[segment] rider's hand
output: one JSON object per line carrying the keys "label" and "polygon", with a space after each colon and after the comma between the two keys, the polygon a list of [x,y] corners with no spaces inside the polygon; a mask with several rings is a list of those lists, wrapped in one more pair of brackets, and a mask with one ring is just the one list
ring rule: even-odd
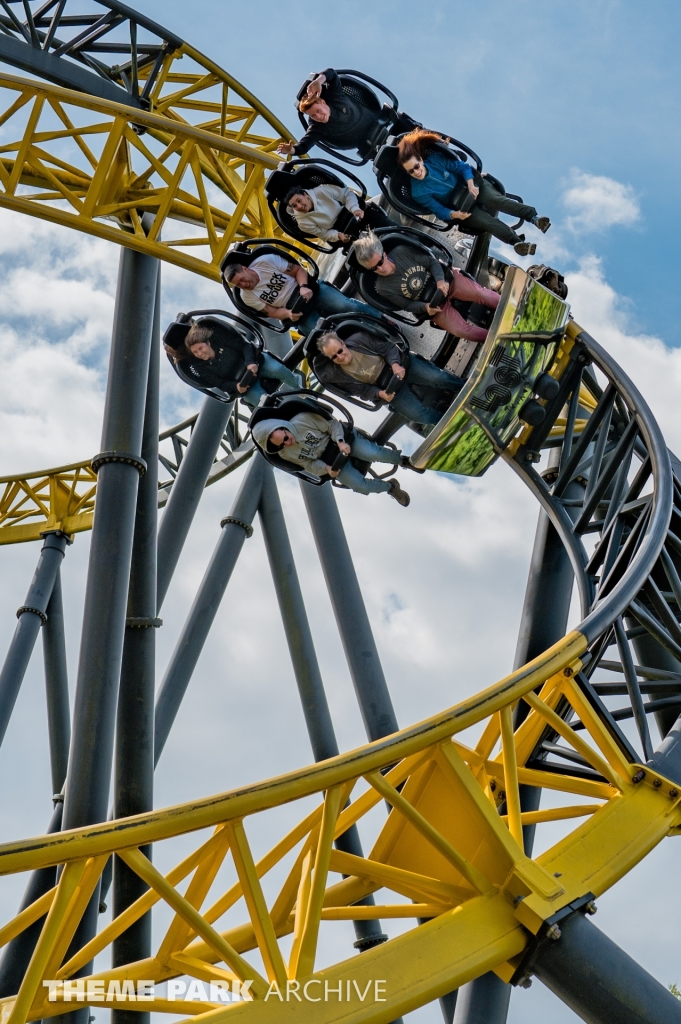
{"label": "rider's hand", "polygon": [[395,393],[388,393],[383,390],[379,390],[378,397],[387,403],[389,403],[395,398]]}
{"label": "rider's hand", "polygon": [[452,210],[450,213],[450,219],[455,220],[464,220],[470,217],[470,213],[466,212]]}
{"label": "rider's hand", "polygon": [[321,96],[322,86],[325,81],[325,76],[320,75],[308,85],[306,94],[308,98],[317,97]]}
{"label": "rider's hand", "polygon": [[473,179],[468,179],[467,183],[467,187],[470,194],[475,198],[477,198],[479,194],[479,189],[474,183]]}
{"label": "rider's hand", "polygon": [[340,451],[345,455],[349,456],[351,452],[351,448],[350,445],[343,441],[338,441],[337,445]]}
{"label": "rider's hand", "polygon": [[247,369],[251,371],[254,375],[258,375],[259,368],[257,364],[256,363],[252,363],[247,365]]}
{"label": "rider's hand", "polygon": [[437,288],[446,296],[448,296],[449,292],[450,285],[447,281],[443,279],[443,280],[437,282]]}
{"label": "rider's hand", "polygon": [[338,476],[340,471],[334,471],[331,467],[327,465],[326,467],[326,471],[328,475],[332,478],[336,478]]}
{"label": "rider's hand", "polygon": [[309,287],[305,286],[300,286],[300,295],[305,301],[309,301],[313,296],[313,292]]}
{"label": "rider's hand", "polygon": [[294,313],[287,309],[283,309],[281,315],[281,319],[285,320],[289,319],[294,323],[302,317],[302,313]]}
{"label": "rider's hand", "polygon": [[405,368],[398,363],[393,363],[391,366],[394,375],[396,375],[399,379],[403,379],[405,375]]}
{"label": "rider's hand", "polygon": [[427,303],[425,307],[428,315],[431,318],[442,312],[442,309],[438,307],[430,307]]}
{"label": "rider's hand", "polygon": [[288,142],[282,142],[278,144],[277,149],[277,153],[284,155],[292,155],[294,147],[294,143],[292,140]]}
{"label": "rider's hand", "polygon": [[357,210],[353,211],[353,215],[357,220],[361,220],[363,219],[365,215],[365,211],[359,208]]}
{"label": "rider's hand", "polygon": [[352,240],[350,236],[341,232],[338,232],[338,238],[341,242],[346,243],[350,242]]}

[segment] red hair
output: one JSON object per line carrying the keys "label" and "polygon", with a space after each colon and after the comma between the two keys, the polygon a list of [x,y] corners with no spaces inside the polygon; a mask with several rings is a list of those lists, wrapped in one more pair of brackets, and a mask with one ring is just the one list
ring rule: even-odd
{"label": "red hair", "polygon": [[326,102],[319,96],[314,96],[310,97],[306,96],[299,102],[299,110],[304,113],[308,112],[314,105],[320,102]]}
{"label": "red hair", "polygon": [[436,143],[446,142],[440,134],[422,129],[417,129],[403,136],[398,145],[398,162],[402,165],[408,160],[414,157],[423,160]]}

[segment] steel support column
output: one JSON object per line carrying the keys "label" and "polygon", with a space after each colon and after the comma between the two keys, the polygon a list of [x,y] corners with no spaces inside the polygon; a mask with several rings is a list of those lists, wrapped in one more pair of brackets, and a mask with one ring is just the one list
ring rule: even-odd
{"label": "steel support column", "polygon": [[233,404],[224,404],[210,397],[206,397],[192,432],[189,443],[172,486],[158,532],[158,558],[157,611],[160,611],[203,492],[207,479],[233,407]]}
{"label": "steel support column", "polygon": [[[73,721],[73,730],[66,787],[63,825],[66,830],[107,820],[113,754],[115,722],[122,656],[139,476],[144,470],[141,453],[145,404],[158,269],[156,259],[127,249],[121,250],[102,438],[102,453],[92,461],[98,472],[97,498],[92,533]],[[100,895],[96,891],[75,935],[67,955],[81,947],[95,932]],[[67,1014],[64,1020],[87,1021],[88,1008]],[[87,964],[82,973],[90,972]]]}
{"label": "steel support column", "polygon": [[60,532],[46,534],[35,572],[29,588],[25,603],[17,611],[18,622],[0,675],[0,744],[3,741],[41,625],[46,621],[47,608],[53,588],[64,554],[67,541],[66,535]]}
{"label": "steel support column", "polygon": [[71,728],[63,610],[60,570],[58,568],[47,609],[47,619],[42,631],[51,769],[52,789],[55,796],[62,793],[67,771]]}
{"label": "steel support column", "polygon": [[[126,626],[117,712],[114,770],[114,818],[121,818],[152,810],[154,761],[153,752],[155,665],[156,587],[159,397],[160,295],[160,273],[159,269],[148,378],[141,454],[148,470],[139,482],[128,596]],[[116,967],[151,956],[151,913],[147,913],[113,942],[112,966]],[[147,885],[117,856],[113,865],[113,913],[116,917],[146,891]],[[151,1014],[115,1008],[112,1013],[113,1024],[148,1024]],[[151,857],[151,848],[145,848],[145,855]]]}
{"label": "steel support column", "polygon": [[257,453],[252,459],[229,515],[222,521],[222,532],[168,666],[158,696],[155,713],[154,756],[157,764],[231,576],[245,540],[252,532],[251,524],[259,506],[265,460]]}
{"label": "steel support column", "polygon": [[301,488],[346,657],[368,738],[373,741],[397,731],[398,725],[341,520],[331,486],[315,486],[301,481]]}
{"label": "steel support column", "polygon": [[[262,495],[259,512],[268,557],[313,754],[317,762],[338,755],[339,750],[325,692],[279,495],[272,469],[268,465],[264,471]],[[354,946],[362,952],[386,940],[379,921],[368,920],[353,922],[357,941]],[[358,828],[354,825],[335,842],[336,848],[359,857],[363,856]],[[361,900],[359,905],[375,905],[373,895]]]}
{"label": "steel support column", "polygon": [[[564,636],[567,626],[573,585],[574,575],[568,554],[557,532],[544,511],[540,510],[531,559],[514,662],[514,670],[536,657]],[[460,988],[453,1024],[506,1024],[512,988],[491,971]],[[524,812],[538,809],[542,791],[536,787],[520,786],[521,807]],[[524,850],[530,855],[533,847],[536,825],[523,826]],[[517,729],[530,709],[521,701],[516,709],[514,723]],[[551,451],[550,465],[558,463],[559,449]],[[576,497],[579,484],[572,484],[569,490],[569,497]]]}
{"label": "steel support column", "polygon": [[592,1024],[681,1024],[681,1002],[578,911],[560,923],[561,938],[557,941],[546,941],[541,944],[532,969],[538,978],[583,1020]]}

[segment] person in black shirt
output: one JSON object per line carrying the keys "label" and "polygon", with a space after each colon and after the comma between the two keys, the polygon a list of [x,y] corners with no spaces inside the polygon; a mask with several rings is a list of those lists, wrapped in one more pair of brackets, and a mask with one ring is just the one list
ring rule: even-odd
{"label": "person in black shirt", "polygon": [[[209,387],[217,387],[234,397],[241,396],[248,405],[255,408],[266,391],[261,382],[262,378],[277,380],[295,389],[301,387],[301,378],[267,352],[263,351],[259,365],[255,347],[238,332],[208,324],[195,323],[190,327],[185,340],[185,347],[190,355],[192,375],[198,378],[200,382]],[[258,378],[249,386],[243,386],[239,382],[248,369]]]}
{"label": "person in black shirt", "polygon": [[[442,411],[428,405],[419,399],[412,389],[414,385],[427,386],[455,394],[465,385],[462,379],[437,366],[415,353],[411,353],[405,367],[400,349],[391,341],[359,329],[343,341],[334,331],[324,332],[317,342],[318,353],[313,357],[313,370],[319,382],[325,386],[368,401],[380,400],[388,404],[389,408],[411,422],[426,425],[438,423],[443,415]],[[394,376],[400,379],[389,393],[387,388]]]}
{"label": "person in black shirt", "polygon": [[[361,104],[343,90],[340,79],[335,70],[328,68],[312,80],[308,86],[306,96],[299,102],[299,110],[308,116],[308,127],[302,139],[296,145],[292,141],[280,143],[276,151],[281,154],[299,156],[306,153],[316,144],[322,142],[329,146],[342,150],[363,149],[372,135],[376,122],[376,113]],[[391,130],[399,134],[411,130],[416,124],[406,115],[402,114],[399,121]]]}
{"label": "person in black shirt", "polygon": [[[500,295],[454,268],[451,283],[446,280],[443,266],[435,257],[412,245],[407,241],[392,248],[389,255],[384,251],[381,241],[373,232],[363,232],[353,246],[353,252],[359,265],[374,272],[377,276],[375,287],[376,293],[398,309],[409,311],[420,317],[426,316],[430,318],[434,326],[440,327],[458,337],[478,342],[485,341],[487,330],[465,320],[453,305],[451,299],[481,304],[493,309],[498,306]],[[432,278],[437,287],[447,298],[441,307],[429,305],[420,298]]]}

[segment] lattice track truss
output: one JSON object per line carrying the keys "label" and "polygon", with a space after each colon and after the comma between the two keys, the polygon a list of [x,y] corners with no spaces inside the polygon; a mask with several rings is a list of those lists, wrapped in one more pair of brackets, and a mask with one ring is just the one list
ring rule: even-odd
{"label": "lattice track truss", "polygon": [[[31,473],[0,477],[0,545],[39,540],[45,532],[58,530],[70,535],[92,529],[98,475],[92,469],[90,460],[77,463]],[[198,415],[196,414],[159,434],[159,442],[166,442],[159,456],[160,467],[167,477],[159,480],[159,508],[163,507],[167,501]],[[245,416],[237,410],[231,416],[207,480],[207,485],[217,482],[252,456],[253,447],[250,441],[243,438]]]}
{"label": "lattice track truss", "polygon": [[[681,799],[677,785],[647,763],[652,749],[646,714],[681,704],[681,676],[635,665],[629,641],[645,632],[679,659],[681,632],[671,605],[681,606],[681,490],[658,428],[635,387],[600,347],[571,321],[552,371],[562,387],[542,428],[527,429],[507,458],[537,494],[571,553],[585,616],[579,626],[541,656],[482,693],[424,722],[349,753],[258,785],[162,811],[0,847],[1,874],[65,864],[58,885],[0,929],[0,942],[6,943],[48,913],[20,991],[3,1005],[3,1019],[15,1024],[68,1012],[80,987],[92,1006],[124,979],[163,981],[180,975],[246,985],[253,999],[227,1007],[153,998],[143,1008],[220,1020],[331,1022],[340,1010],[347,1022],[391,1020],[492,969],[506,981],[516,978],[526,948],[563,907],[592,903],[666,836],[681,829]],[[63,958],[104,866],[114,852],[151,887],[65,964]],[[160,900],[175,915],[152,958],[71,982],[74,974]],[[338,921],[372,918],[430,919],[356,958],[323,968],[316,958],[320,932]],[[256,856],[248,839],[249,819],[316,796],[322,800],[264,855]],[[385,800],[393,808],[368,855],[357,858],[333,848],[334,840]],[[165,876],[147,860],[140,848],[208,827],[215,832]],[[532,860],[523,851],[522,828],[563,821],[566,835]],[[540,477],[532,467],[537,450],[556,443],[556,420],[567,402],[558,470]],[[291,984],[337,994],[328,1001],[281,1002],[272,992]],[[551,791],[551,807],[522,812],[520,786]],[[384,981],[379,1003],[359,1000],[376,979]],[[356,907],[357,900],[381,890],[386,894],[376,906]],[[627,692],[630,705],[610,710],[605,701]],[[529,713],[515,730],[512,713],[523,700]],[[622,673],[625,683],[598,681],[602,670]],[[570,482],[581,486],[581,498],[564,496]],[[639,738],[617,722],[634,717]],[[42,981],[59,979],[50,1001]],[[667,695],[643,702],[652,685]],[[605,660],[612,645],[617,645],[619,661]]]}
{"label": "lattice track truss", "polygon": [[[194,126],[176,112],[186,105],[213,114],[209,100],[190,99],[204,87],[221,90],[225,97],[228,86],[217,77],[169,74],[158,78],[152,92],[159,93],[154,113],[131,109],[127,105],[83,95],[57,86],[0,74],[0,127],[4,130],[0,152],[0,206],[77,229],[135,249],[218,281],[220,262],[232,240],[281,234],[271,217],[264,194],[264,173],[278,165],[275,149],[281,128],[274,118],[243,102],[218,103],[217,115]],[[253,131],[257,120],[264,121],[263,135]],[[148,231],[141,226],[144,214],[151,216]],[[174,91],[165,99],[160,95],[162,85]]]}

